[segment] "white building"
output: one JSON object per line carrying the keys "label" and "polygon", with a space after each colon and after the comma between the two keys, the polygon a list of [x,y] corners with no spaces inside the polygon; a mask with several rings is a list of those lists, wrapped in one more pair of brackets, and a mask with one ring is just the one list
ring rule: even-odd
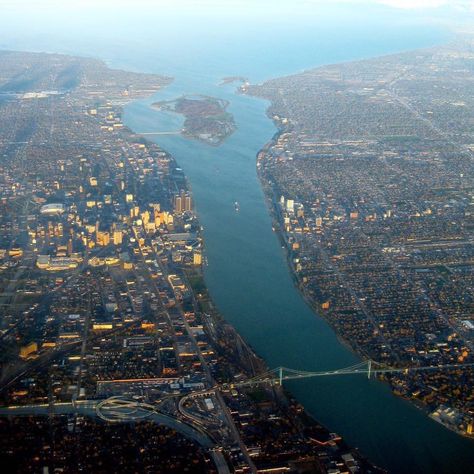
{"label": "white building", "polygon": [[64,205],[60,203],[50,203],[52,204],[47,204],[42,206],[39,212],[43,215],[59,215],[63,213],[64,213],[65,209]]}

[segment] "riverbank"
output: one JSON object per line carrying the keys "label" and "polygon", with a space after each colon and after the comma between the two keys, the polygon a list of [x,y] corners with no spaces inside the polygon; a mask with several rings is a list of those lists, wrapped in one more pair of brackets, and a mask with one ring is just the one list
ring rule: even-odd
{"label": "riverbank", "polygon": [[[287,266],[292,278],[295,287],[315,316],[321,318],[329,324],[334,331],[338,341],[355,356],[359,359],[367,359],[367,354],[364,354],[361,348],[356,348],[348,341],[338,334],[335,327],[329,318],[327,318],[320,312],[318,307],[305,290],[305,285],[297,273],[292,261],[290,252],[289,243],[281,224],[281,220],[278,215],[278,210],[276,206],[277,197],[270,182],[262,172],[259,164],[259,160],[263,160],[265,151],[277,142],[284,130],[279,130],[257,155],[257,172],[265,197],[267,208],[273,223],[272,227],[281,245],[285,252]],[[278,121],[274,125],[279,126]],[[271,119],[270,115],[267,116]]]}
{"label": "riverbank", "polygon": [[[223,87],[217,85],[218,78],[225,76],[219,70],[207,80],[178,78],[172,86],[152,100],[171,99],[190,92],[219,97],[230,101],[229,110],[234,116],[239,129],[218,148],[179,136],[157,136],[152,139],[172,153],[190,181],[205,239],[208,264],[204,270],[206,283],[219,310],[272,369],[279,366],[308,371],[334,370],[352,365],[358,361],[324,320],[316,317],[297,289],[276,231],[272,232],[272,223],[256,171],[255,156],[277,131],[265,113],[270,102],[235,93],[235,86]],[[461,466],[471,466],[470,443],[433,422],[411,403],[393,395],[386,384],[358,375],[353,376],[306,379],[284,384],[314,418],[344,436],[350,445],[357,446],[378,464],[394,472],[450,472],[453,458]],[[167,130],[176,128],[173,116],[152,110],[148,102],[127,107],[127,122],[135,130]],[[235,213],[234,203],[237,199],[241,212]]]}
{"label": "riverbank", "polygon": [[[289,78],[276,79],[259,86],[251,87],[250,94],[255,96],[264,97],[272,101],[270,107],[267,111],[267,115],[279,130],[272,139],[257,155],[257,170],[260,181],[265,194],[267,206],[270,211],[281,241],[285,250],[287,263],[292,274],[295,285],[316,315],[324,319],[335,331],[341,341],[360,357],[382,360],[378,358],[374,347],[391,347],[382,344],[388,340],[373,342],[372,337],[385,331],[379,330],[388,324],[375,325],[375,317],[370,317],[364,303],[361,303],[362,312],[371,324],[367,332],[367,346],[361,345],[366,341],[355,338],[348,339],[341,334],[341,320],[343,325],[345,315],[351,311],[355,314],[355,303],[351,306],[350,300],[358,301],[357,293],[344,282],[344,273],[337,269],[337,265],[330,264],[330,259],[345,261],[347,259],[347,266],[355,273],[358,268],[363,268],[363,257],[357,254],[357,244],[350,248],[351,233],[350,224],[343,230],[348,233],[342,237],[341,241],[333,234],[331,239],[324,234],[326,230],[329,236],[333,227],[338,229],[336,222],[350,222],[354,228],[354,233],[360,232],[362,219],[358,220],[360,211],[352,211],[349,216],[349,206],[359,207],[354,202],[348,203],[350,199],[345,200],[345,196],[353,196],[350,189],[351,173],[346,173],[346,181],[341,177],[345,166],[356,175],[358,169],[353,165],[345,165],[330,164],[331,153],[333,153],[335,162],[352,157],[350,147],[360,147],[359,151],[353,155],[362,155],[367,154],[367,148],[378,142],[375,138],[369,139],[362,134],[362,138],[358,140],[344,135],[346,125],[351,132],[352,123],[347,124],[343,119],[338,125],[343,129],[342,135],[337,135],[324,120],[324,116],[319,109],[314,111],[309,107],[304,106],[300,96],[296,92],[288,98],[283,95],[288,94],[291,89],[292,80],[301,82],[303,86],[309,88],[314,80],[318,85],[319,78],[329,97],[340,84],[331,78],[339,69],[350,71],[350,74],[357,75],[358,68],[364,72],[366,67],[371,66],[382,75],[397,63],[411,60],[410,52],[377,59],[318,68],[313,73],[309,71]],[[411,377],[409,373],[405,376],[385,376],[394,394],[411,401],[418,407],[423,406],[425,413],[431,415],[439,410],[439,401],[430,399],[430,387],[432,392],[437,392],[437,388],[432,388],[430,384],[419,382],[417,377]],[[329,291],[330,286],[326,281],[326,286],[323,290],[318,284],[315,271],[315,263],[319,259],[318,272],[333,271],[333,288],[339,284],[347,290],[346,301],[341,295],[341,310],[336,321],[329,316],[333,314],[332,307],[338,305],[337,291]],[[312,174],[311,166],[312,160],[316,163],[325,163],[319,166],[324,170],[326,166],[328,173],[339,173],[334,182],[330,182],[329,186],[333,186],[337,193],[341,191],[341,187],[348,186],[346,192],[342,197],[336,194],[339,201],[326,189],[328,194],[313,194],[315,189],[324,189],[324,185],[320,187],[315,183],[327,181],[328,176],[324,176]],[[452,420],[447,416],[435,419],[444,426],[458,434],[462,434],[472,439],[468,432],[472,429],[472,420],[467,412],[463,414],[461,406],[461,412]],[[459,354],[459,358],[446,356],[447,362],[431,362],[427,356],[424,362],[421,355],[427,353],[420,348],[417,353],[414,345],[412,351],[419,355],[419,364],[414,363],[413,367],[419,366],[423,367],[445,365],[447,370],[451,363],[462,362],[469,355],[469,342]],[[390,359],[391,350],[384,350],[385,364],[398,366],[400,361],[406,361],[400,365],[405,367],[409,361],[397,357]],[[364,193],[368,190],[362,186],[357,191],[363,195],[357,195],[361,210],[365,207]],[[375,222],[378,214],[369,212],[365,216],[365,222]],[[313,117],[317,117],[319,127],[323,130],[318,133],[311,125]],[[422,333],[424,325],[420,321],[419,325],[415,324],[409,328]],[[327,109],[326,112],[332,119],[330,102],[325,95]],[[362,249],[366,245],[370,250],[370,234],[365,243],[357,242]],[[384,238],[377,234],[378,229],[375,225],[367,231],[373,232],[377,238]],[[391,218],[393,210],[389,210],[379,221]],[[453,404],[453,408],[462,404],[459,397],[459,403],[455,403],[458,399],[451,394]],[[355,261],[357,257],[361,259],[359,267],[351,262],[351,256]],[[324,215],[326,208],[320,205],[320,198],[331,211]],[[375,293],[382,287],[374,284],[371,295]],[[334,244],[340,251],[327,251]],[[305,288],[310,288],[318,297],[310,295]],[[315,91],[314,102],[322,100]],[[464,370],[469,372],[471,364],[467,363]],[[373,259],[371,269],[376,269],[377,265]],[[302,114],[302,124],[297,125],[300,117],[298,113]],[[307,249],[312,245],[315,247],[313,253]],[[351,335],[351,331],[344,330],[342,334]],[[435,347],[431,352],[435,353],[442,352]],[[309,271],[311,278],[311,287],[307,277]],[[337,101],[342,99],[336,95],[332,100]],[[301,258],[306,259],[306,264],[301,264]],[[300,251],[302,245],[306,245],[305,251]],[[402,315],[404,306],[399,305]],[[365,166],[374,166],[372,161]],[[383,319],[384,313],[382,308],[380,313]],[[365,183],[365,179],[360,177],[360,181]],[[441,341],[437,346],[445,346]],[[325,245],[318,246],[322,240]],[[399,335],[402,340],[403,329]],[[398,344],[394,341],[392,349]],[[409,345],[401,343],[402,348]],[[337,126],[333,128],[341,133]],[[363,300],[363,291],[359,296]],[[375,152],[383,153],[378,148]],[[295,183],[300,183],[301,187],[296,186]],[[443,333],[441,328],[437,334]],[[372,202],[366,207],[371,208]],[[268,165],[265,170],[265,160]],[[396,294],[402,294],[400,289]],[[393,302],[393,308],[398,307]],[[420,53],[428,54],[424,50]],[[397,150],[393,150],[394,157]],[[306,265],[307,272],[303,272]],[[454,414],[460,410],[453,410]],[[308,176],[302,176],[306,172]],[[433,323],[433,329],[437,324]],[[327,248],[322,247],[327,244]]]}

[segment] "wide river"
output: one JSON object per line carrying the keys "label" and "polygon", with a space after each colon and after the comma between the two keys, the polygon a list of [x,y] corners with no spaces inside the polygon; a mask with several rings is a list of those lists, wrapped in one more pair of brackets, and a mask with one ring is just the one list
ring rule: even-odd
{"label": "wide river", "polygon": [[[358,359],[340,342],[325,321],[313,313],[293,284],[284,253],[275,233],[256,172],[256,154],[275,132],[275,127],[265,114],[269,103],[235,93],[235,85],[219,86],[220,78],[230,75],[243,75],[255,82],[322,64],[355,59],[432,45],[445,40],[447,33],[434,27],[378,11],[377,21],[361,24],[339,13],[325,13],[310,22],[300,17],[301,25],[289,29],[288,22],[281,20],[274,24],[258,18],[245,24],[219,18],[207,25],[204,20],[196,26],[195,18],[185,18],[178,33],[170,26],[171,22],[146,19],[140,12],[141,31],[132,30],[129,24],[139,13],[127,10],[124,21],[115,24],[115,36],[101,19],[88,18],[83,30],[74,35],[67,28],[67,17],[63,18],[65,28],[38,35],[36,18],[31,18],[32,27],[15,36],[9,19],[1,21],[9,33],[2,35],[2,46],[16,49],[45,50],[104,57],[111,65],[142,71],[170,74],[175,78],[173,84],[151,98],[130,104],[125,111],[125,123],[136,132],[177,131],[182,126],[182,117],[170,113],[158,112],[149,106],[152,101],[177,98],[183,94],[205,94],[228,100],[239,129],[220,146],[215,148],[177,135],[147,135],[172,154],[184,171],[191,185],[198,215],[203,226],[208,261],[205,278],[215,303],[226,319],[232,323],[271,368],[278,366],[307,370],[336,369],[354,364]],[[376,463],[392,472],[474,472],[474,443],[451,432],[434,422],[408,402],[394,396],[386,385],[359,375],[302,380],[288,385],[291,391],[315,418],[343,436]],[[240,213],[235,212],[234,201],[240,202]],[[121,40],[116,39],[119,28]]]}
{"label": "wide river", "polygon": [[[297,369],[314,370],[346,367],[358,361],[338,340],[331,328],[309,308],[294,285],[279,241],[272,229],[272,223],[256,173],[255,158],[258,151],[276,130],[264,114],[268,103],[234,93],[235,86],[218,86],[215,82],[193,81],[177,78],[176,83],[154,98],[174,98],[184,93],[201,93],[228,99],[238,126],[238,131],[219,147],[215,148],[174,135],[154,137],[161,146],[172,154],[183,168],[191,184],[200,220],[203,226],[208,261],[205,276],[213,298],[226,319],[230,321],[271,367],[284,366]],[[315,417],[331,429],[343,434],[348,442],[358,447],[374,461],[394,472],[453,472],[453,465],[467,473],[474,464],[474,443],[448,431],[410,404],[392,395],[387,385],[359,376],[345,376],[297,381],[290,385],[291,391]],[[180,117],[169,113],[158,113],[149,107],[149,100],[134,103],[126,109],[125,121],[128,126],[137,132],[172,131],[179,129],[182,121]],[[234,201],[240,202],[240,213],[234,210]]]}
{"label": "wide river", "polygon": [[[177,77],[173,85],[151,99],[134,103],[126,108],[125,123],[137,132],[178,131],[182,123],[181,117],[168,113],[159,113],[149,107],[151,100],[177,98],[184,93],[199,93],[227,99],[231,104],[228,110],[234,114],[238,129],[224,144],[216,148],[174,135],[149,136],[175,157],[190,181],[199,217],[203,226],[208,262],[205,277],[213,298],[226,319],[231,322],[271,367],[283,366],[302,370],[317,370],[349,366],[358,360],[337,339],[331,328],[309,308],[294,285],[279,241],[272,229],[272,224],[256,172],[256,154],[275,132],[272,122],[265,117],[266,102],[235,94],[235,86],[218,87],[219,77],[205,78]],[[315,417],[331,429],[345,436],[348,442],[358,447],[375,462],[393,472],[453,472],[454,465],[461,471],[468,472],[474,464],[474,443],[450,432],[430,419],[412,405],[392,395],[387,386],[359,375],[297,381],[289,386],[292,392]],[[234,201],[240,202],[240,212],[235,212]]]}

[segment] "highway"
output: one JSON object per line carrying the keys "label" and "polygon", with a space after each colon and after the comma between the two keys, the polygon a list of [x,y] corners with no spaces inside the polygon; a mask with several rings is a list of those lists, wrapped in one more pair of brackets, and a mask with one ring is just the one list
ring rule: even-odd
{"label": "highway", "polygon": [[213,439],[201,427],[204,421],[184,410],[184,402],[191,398],[208,394],[215,394],[224,412],[228,425],[235,430],[232,433],[245,456],[248,454],[223,400],[219,389],[229,389],[234,387],[255,386],[261,384],[281,384],[287,380],[295,380],[314,377],[347,375],[356,374],[370,376],[382,373],[408,373],[422,371],[433,371],[460,370],[474,367],[474,363],[402,368],[384,367],[371,360],[340,369],[315,372],[300,371],[283,367],[279,367],[242,382],[231,384],[216,385],[212,388],[189,393],[183,396],[179,403],[179,410],[182,416],[189,418],[193,423],[192,425],[157,411],[157,406],[120,397],[114,397],[104,400],[84,400],[71,403],[66,402],[62,403],[30,405],[20,405],[5,407],[0,407],[0,416],[48,416],[52,414],[62,415],[79,413],[91,417],[97,417],[108,422],[135,422],[145,419],[172,429],[197,443],[208,450],[215,463],[220,474],[228,474],[229,470],[224,457]]}
{"label": "highway", "polygon": [[[212,439],[203,431],[197,429],[188,424],[169,416],[159,413],[154,410],[152,412],[140,407],[141,403],[137,403],[137,407],[133,407],[134,415],[127,419],[128,422],[146,419],[153,422],[171,429],[194,441],[204,448],[210,451],[209,453],[215,464],[219,474],[231,474],[222,451],[217,447]],[[73,403],[55,403],[52,408],[53,414],[62,415],[73,414],[77,413],[91,417],[101,417],[97,412],[98,405],[104,401],[90,400]],[[43,404],[41,405],[31,405],[4,407],[0,407],[0,416],[49,416],[51,413],[51,408],[49,404]],[[146,413],[140,413],[141,410]]]}

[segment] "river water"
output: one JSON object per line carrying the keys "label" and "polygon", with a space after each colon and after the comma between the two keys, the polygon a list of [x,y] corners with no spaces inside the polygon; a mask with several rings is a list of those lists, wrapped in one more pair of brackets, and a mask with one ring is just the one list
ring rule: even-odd
{"label": "river water", "polygon": [[[151,98],[132,103],[125,109],[125,123],[136,132],[176,131],[181,128],[183,118],[170,112],[159,112],[149,106],[153,101],[174,99],[184,94],[205,94],[228,100],[238,128],[220,147],[213,147],[176,135],[147,136],[172,154],[183,169],[191,184],[197,212],[203,226],[208,262],[205,277],[213,299],[225,318],[232,323],[270,367],[282,366],[305,370],[337,369],[359,361],[336,337],[331,328],[308,307],[293,283],[284,252],[275,234],[256,172],[256,154],[277,130],[266,115],[267,102],[235,93],[235,85],[219,86],[220,80],[228,75],[242,75],[255,82],[323,64],[356,59],[432,45],[445,40],[448,34],[441,29],[389,11],[377,10],[377,21],[357,18],[339,10],[299,19],[297,25],[284,18],[271,22],[265,17],[247,18],[243,23],[228,17],[196,20],[183,14],[178,18],[145,17],[142,12],[130,11],[105,28],[103,18],[88,17],[81,30],[72,35],[66,13],[60,26],[41,32],[33,15],[27,33],[15,34],[13,18],[4,17],[0,45],[5,48],[62,52],[102,57],[113,66],[172,75],[175,79],[172,85]],[[359,375],[303,380],[287,385],[291,391],[315,418],[343,436],[376,463],[394,472],[471,472],[474,465],[474,443],[446,430],[409,403],[394,396],[386,385]],[[140,30],[130,27],[140,14]],[[240,213],[235,212],[234,201],[240,202]],[[180,23],[181,27],[177,32],[173,21]]]}
{"label": "river water", "polygon": [[[274,125],[264,116],[268,103],[235,94],[232,86],[221,87],[212,82],[189,83],[178,78],[173,85],[154,98],[175,98],[185,92],[208,94],[229,100],[239,129],[222,145],[216,148],[174,135],[156,137],[156,142],[173,155],[190,180],[198,214],[203,227],[208,263],[205,275],[211,294],[224,317],[231,322],[271,367],[279,366],[307,370],[337,369],[357,363],[357,358],[338,341],[330,327],[309,308],[294,285],[286,261],[284,252],[275,233],[256,173],[255,155],[275,131]],[[348,442],[358,447],[374,461],[392,472],[453,472],[453,465],[468,472],[474,461],[474,443],[446,430],[407,402],[393,396],[384,384],[357,375],[303,380],[289,384],[290,390],[316,418],[345,437]],[[150,100],[132,103],[126,110],[125,121],[130,128],[140,132],[171,131],[179,129],[183,120],[174,114],[157,112],[149,107]],[[235,212],[234,201],[240,202],[240,213]]]}

